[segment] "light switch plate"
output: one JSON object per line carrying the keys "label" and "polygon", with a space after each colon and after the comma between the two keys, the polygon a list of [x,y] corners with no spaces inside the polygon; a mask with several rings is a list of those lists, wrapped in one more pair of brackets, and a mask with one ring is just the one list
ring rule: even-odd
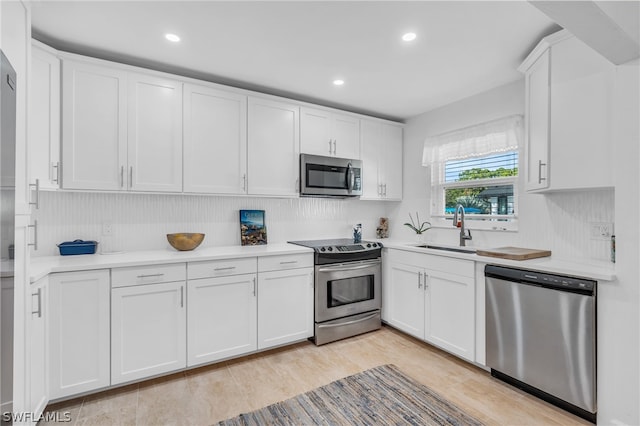
{"label": "light switch plate", "polygon": [[610,240],[612,235],[614,234],[614,224],[610,222],[590,222],[590,238],[593,240]]}
{"label": "light switch plate", "polygon": [[105,236],[111,236],[113,231],[112,223],[108,222],[104,222],[102,225],[102,235]]}

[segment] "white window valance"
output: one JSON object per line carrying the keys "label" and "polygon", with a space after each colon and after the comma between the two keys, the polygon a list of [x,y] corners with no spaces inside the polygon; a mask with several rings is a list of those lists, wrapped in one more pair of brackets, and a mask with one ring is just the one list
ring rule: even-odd
{"label": "white window valance", "polygon": [[423,154],[423,166],[439,165],[447,161],[461,159],[486,156],[495,153],[513,151],[517,151],[522,144],[523,130],[523,117],[519,115],[514,115],[460,129],[435,136],[429,137],[425,140]]}

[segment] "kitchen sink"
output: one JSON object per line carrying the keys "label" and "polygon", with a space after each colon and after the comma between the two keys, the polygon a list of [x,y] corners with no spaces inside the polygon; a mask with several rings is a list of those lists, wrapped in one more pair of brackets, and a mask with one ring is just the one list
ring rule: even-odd
{"label": "kitchen sink", "polygon": [[458,247],[444,246],[424,244],[421,244],[416,246],[416,247],[432,249],[439,250],[455,252],[472,254],[476,253],[476,249],[463,247]]}

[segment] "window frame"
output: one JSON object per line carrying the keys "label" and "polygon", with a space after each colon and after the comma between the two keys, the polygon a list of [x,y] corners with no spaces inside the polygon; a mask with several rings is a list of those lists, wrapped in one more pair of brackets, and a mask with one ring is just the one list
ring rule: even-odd
{"label": "window frame", "polygon": [[432,193],[432,210],[431,215],[433,227],[442,228],[449,228],[453,226],[453,214],[449,214],[443,213],[445,204],[446,189],[463,188],[471,188],[481,186],[489,186],[512,185],[513,191],[514,215],[486,215],[469,213],[465,213],[465,226],[467,229],[501,231],[518,231],[518,211],[520,167],[521,160],[519,155],[518,162],[518,174],[514,176],[490,178],[449,182],[444,182],[444,166],[441,171],[442,175],[440,181],[431,185]]}

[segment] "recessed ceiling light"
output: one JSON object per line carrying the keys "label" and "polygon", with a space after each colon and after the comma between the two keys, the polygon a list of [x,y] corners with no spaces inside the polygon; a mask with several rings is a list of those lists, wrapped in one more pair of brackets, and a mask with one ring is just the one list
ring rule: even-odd
{"label": "recessed ceiling light", "polygon": [[171,33],[167,33],[166,35],[165,33],[165,38],[170,41],[173,42],[178,42],[180,41],[180,37],[176,35]]}
{"label": "recessed ceiling light", "polygon": [[407,41],[407,42],[415,40],[417,36],[415,33],[410,32],[408,33],[407,33],[402,36],[402,40]]}
{"label": "recessed ceiling light", "polygon": [[337,79],[333,81],[333,84],[337,86],[340,86],[345,84],[344,80],[338,79]]}

